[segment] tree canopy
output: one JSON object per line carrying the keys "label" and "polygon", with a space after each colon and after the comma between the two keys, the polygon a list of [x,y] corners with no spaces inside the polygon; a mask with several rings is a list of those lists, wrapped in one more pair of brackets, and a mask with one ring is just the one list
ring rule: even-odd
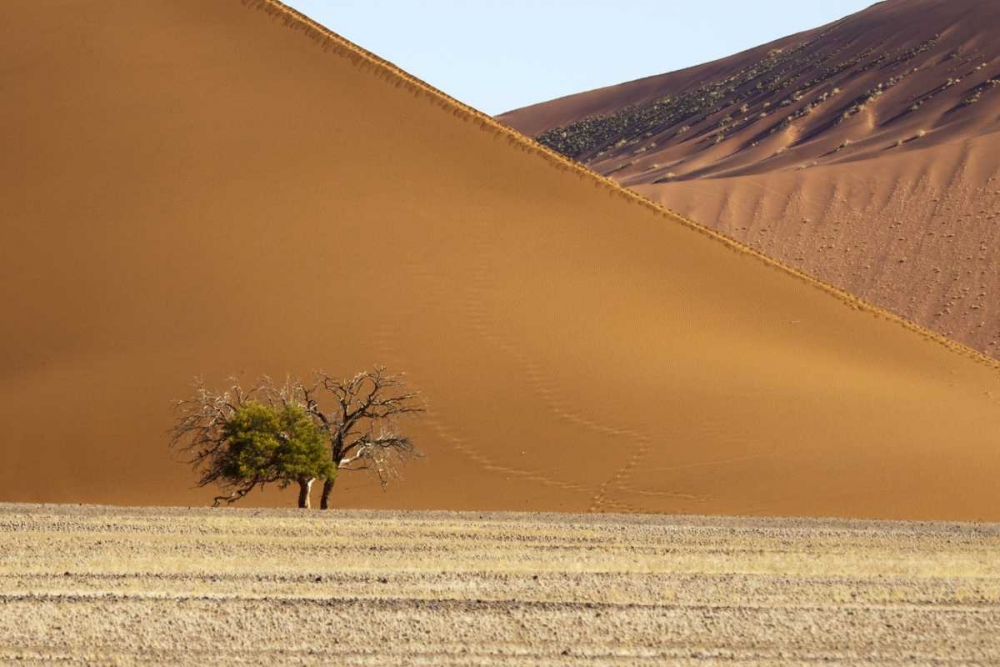
{"label": "tree canopy", "polygon": [[220,449],[210,462],[206,472],[229,488],[239,497],[267,483],[276,483],[283,488],[294,482],[331,477],[336,474],[336,468],[330,458],[323,432],[302,406],[291,404],[275,407],[254,400],[241,405],[223,425],[222,435],[228,445]]}

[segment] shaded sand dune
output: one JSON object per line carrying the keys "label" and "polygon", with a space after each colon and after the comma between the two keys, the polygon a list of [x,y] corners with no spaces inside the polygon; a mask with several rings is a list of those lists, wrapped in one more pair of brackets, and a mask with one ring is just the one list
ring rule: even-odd
{"label": "shaded sand dune", "polygon": [[1000,186],[1000,40],[1000,3],[977,0],[888,0],[842,20],[705,65],[569,97],[506,114],[502,119],[658,202],[822,280],[995,357],[1000,354]]}
{"label": "shaded sand dune", "polygon": [[711,220],[718,231],[799,269],[995,357],[1000,354],[1000,136],[996,133],[896,156],[819,168],[721,179],[703,179],[660,185],[635,185],[637,191],[699,220]]}
{"label": "shaded sand dune", "polygon": [[[376,361],[407,372],[432,409],[413,432],[426,453],[387,494],[366,478],[344,475],[333,498],[341,506],[419,508],[632,511],[972,519],[1000,518],[995,482],[1000,476],[1000,375],[992,361],[860,304],[730,243],[557,158],[270,2],[167,0],[144,2],[18,2],[0,6],[0,88],[11,103],[0,108],[2,243],[0,253],[0,421],[3,425],[0,499],[149,504],[204,503],[212,493],[190,489],[194,476],[165,449],[171,400],[186,394],[193,375],[218,383],[229,373],[305,374],[314,367],[349,374]],[[292,496],[267,492],[253,502],[288,504]]]}

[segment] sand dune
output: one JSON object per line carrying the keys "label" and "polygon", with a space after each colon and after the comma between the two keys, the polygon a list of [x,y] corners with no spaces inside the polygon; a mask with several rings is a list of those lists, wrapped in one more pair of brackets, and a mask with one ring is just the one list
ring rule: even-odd
{"label": "sand dune", "polygon": [[667,206],[790,265],[990,355],[1000,356],[1000,278],[995,261],[1000,249],[1000,44],[993,37],[1000,28],[1000,4],[978,0],[890,0],[837,22],[706,65],[570,97],[506,114],[503,120]]}
{"label": "sand dune", "polygon": [[702,179],[672,184],[634,186],[637,191],[700,220],[712,220],[717,230],[787,264],[795,266],[841,288],[993,356],[1000,356],[1000,272],[996,263],[1000,252],[1000,133],[929,148],[919,153],[881,158],[870,164],[847,163],[809,171],[786,171],[728,179]]}
{"label": "sand dune", "polygon": [[[198,505],[213,493],[189,488],[195,478],[165,448],[171,400],[186,394],[193,375],[220,382],[228,373],[304,374],[314,367],[348,374],[377,361],[408,373],[432,409],[413,432],[427,455],[385,494],[366,478],[343,476],[334,502],[351,507],[636,511],[971,519],[998,519],[995,486],[1000,471],[1000,376],[994,363],[772,263],[551,155],[271,2],[176,0],[94,3],[17,0],[0,7],[0,88],[13,103],[0,108],[2,235],[0,250],[0,416],[5,432],[0,463],[0,500]],[[292,497],[268,492],[253,502],[288,505]]]}

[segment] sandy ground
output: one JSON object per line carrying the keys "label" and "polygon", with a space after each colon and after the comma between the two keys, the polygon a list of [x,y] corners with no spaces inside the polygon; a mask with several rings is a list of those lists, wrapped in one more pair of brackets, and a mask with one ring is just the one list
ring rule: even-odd
{"label": "sandy ground", "polygon": [[319,664],[637,664],[737,662],[741,664],[899,664],[997,664],[1000,660],[1000,525],[533,514],[362,512],[303,513],[283,510],[121,509],[100,506],[10,505],[0,506],[0,662],[89,664],[246,663]]}

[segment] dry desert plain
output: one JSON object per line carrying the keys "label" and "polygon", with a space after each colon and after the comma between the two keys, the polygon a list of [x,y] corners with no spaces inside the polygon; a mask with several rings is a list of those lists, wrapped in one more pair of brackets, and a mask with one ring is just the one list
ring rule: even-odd
{"label": "dry desert plain", "polygon": [[997,664],[1000,660],[1000,525],[831,520],[504,513],[341,511],[325,513],[267,509],[182,509],[0,504],[0,662],[83,664],[279,664],[440,665],[701,664],[723,662],[746,664]]}

